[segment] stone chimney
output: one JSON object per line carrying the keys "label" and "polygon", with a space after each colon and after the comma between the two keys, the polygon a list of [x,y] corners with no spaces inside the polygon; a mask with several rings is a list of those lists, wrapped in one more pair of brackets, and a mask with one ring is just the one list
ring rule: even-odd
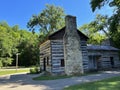
{"label": "stone chimney", "polygon": [[77,33],[77,27],[76,22],[76,18],[77,17],[68,15],[65,17],[65,21],[66,29],[65,33],[73,36]]}
{"label": "stone chimney", "polygon": [[80,38],[77,32],[76,17],[68,15],[68,16],[65,17],[65,22],[66,26],[64,38],[63,37],[64,45],[64,52],[65,68],[65,72],[67,75],[82,74],[83,72],[83,66],[82,55],[80,45],[81,47],[80,42]]}

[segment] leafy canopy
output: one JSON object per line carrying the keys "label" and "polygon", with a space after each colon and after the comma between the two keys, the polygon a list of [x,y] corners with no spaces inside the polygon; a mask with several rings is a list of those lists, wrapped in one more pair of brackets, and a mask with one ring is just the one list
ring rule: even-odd
{"label": "leafy canopy", "polygon": [[117,32],[118,32],[118,28],[120,25],[120,0],[91,0],[90,4],[91,4],[92,11],[94,12],[97,8],[100,9],[102,9],[100,8],[107,4],[109,4],[110,7],[114,7],[114,11],[113,14],[109,19],[109,23],[108,23],[110,27],[109,28],[109,29],[112,35],[113,34]]}
{"label": "leafy canopy", "polygon": [[34,65],[38,62],[39,59],[38,52],[39,54],[38,49],[39,51],[38,46],[38,35],[34,34],[31,34],[33,33],[26,31],[28,30],[20,30],[18,25],[12,26],[14,27],[9,26],[6,22],[0,22],[0,67],[5,66],[11,65],[15,65],[16,55],[16,53],[20,53],[19,56],[19,65],[25,66]]}
{"label": "leafy canopy", "polygon": [[79,29],[80,30],[86,35],[89,37],[88,43],[91,44],[101,44],[101,42],[107,37],[105,36],[110,37],[109,34],[108,29],[107,31],[108,26],[107,23],[108,21],[107,16],[103,16],[99,14],[97,15],[96,16],[95,20],[94,20],[87,24],[82,25]]}
{"label": "leafy canopy", "polygon": [[28,28],[34,32],[34,31],[36,27],[37,25],[41,33],[45,34],[49,34],[54,32],[64,26],[64,15],[65,17],[64,10],[60,7],[56,6],[47,4],[45,9],[41,12],[39,12],[41,13],[37,15],[33,15],[27,24]]}

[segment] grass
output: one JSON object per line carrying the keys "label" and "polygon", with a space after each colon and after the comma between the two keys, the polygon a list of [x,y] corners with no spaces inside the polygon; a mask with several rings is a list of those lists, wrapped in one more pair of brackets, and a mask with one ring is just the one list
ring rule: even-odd
{"label": "grass", "polygon": [[111,78],[98,81],[86,83],[75,85],[68,87],[64,88],[64,90],[120,90],[120,75],[119,77],[115,77]]}
{"label": "grass", "polygon": [[51,80],[62,79],[66,78],[75,77],[85,76],[93,74],[98,74],[98,72],[90,72],[92,73],[87,73],[80,75],[73,75],[69,76],[65,75],[58,75],[52,76],[51,74],[47,73],[45,75],[41,75],[37,77],[33,78],[33,80]]}
{"label": "grass", "polygon": [[39,76],[32,79],[35,80],[53,80],[60,79],[69,78],[73,76],[62,75],[54,76],[49,75],[49,76],[44,75],[46,76]]}
{"label": "grass", "polygon": [[27,68],[23,68],[21,69],[16,69],[18,70],[14,69],[0,69],[0,76],[3,75],[13,74],[17,73],[28,72],[29,74],[29,69]]}

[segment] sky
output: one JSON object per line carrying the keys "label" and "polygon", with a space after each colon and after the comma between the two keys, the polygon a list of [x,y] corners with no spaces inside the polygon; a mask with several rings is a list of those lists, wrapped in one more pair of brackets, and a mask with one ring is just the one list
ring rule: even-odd
{"label": "sky", "polygon": [[105,14],[110,15],[112,14],[112,10],[107,6],[106,6],[100,10],[97,10],[93,13],[90,6],[90,0],[0,0],[0,21],[6,21],[10,26],[19,25],[20,29],[25,29],[29,30],[28,29],[26,26],[28,21],[29,21],[33,14],[37,14],[36,15],[40,13],[44,8],[45,10],[45,5],[48,4],[53,4],[53,5],[62,7],[64,10],[66,15],[71,15],[76,16],[77,20],[77,26],[79,27],[84,24],[91,22],[95,18],[96,14]]}

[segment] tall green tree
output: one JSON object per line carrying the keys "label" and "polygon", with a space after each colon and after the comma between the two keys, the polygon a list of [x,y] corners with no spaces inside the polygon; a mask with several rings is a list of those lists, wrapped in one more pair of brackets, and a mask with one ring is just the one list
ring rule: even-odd
{"label": "tall green tree", "polygon": [[102,41],[107,38],[111,38],[110,37],[108,29],[109,25],[108,27],[108,20],[107,16],[103,16],[99,14],[95,16],[97,17],[94,19],[94,20],[87,24],[82,25],[79,29],[80,30],[89,37],[88,43],[93,44],[101,44]]}
{"label": "tall green tree", "polygon": [[13,51],[14,48],[14,51],[17,45],[15,39],[16,41],[16,37],[14,37],[15,32],[14,34],[10,26],[9,28],[9,25],[7,23],[3,22],[2,22],[0,24],[0,33],[1,31],[0,36],[0,58],[1,66],[6,66],[11,64],[13,59],[12,57]]}
{"label": "tall green tree", "polygon": [[34,65],[37,63],[38,63],[39,58],[38,45],[39,40],[37,39],[39,39],[37,34],[31,34],[33,33],[26,31],[28,30],[20,30],[18,25],[12,26],[14,27],[9,26],[6,22],[0,22],[0,67],[5,66],[11,65],[15,65],[16,58],[16,54],[19,53],[19,65],[23,66],[27,66]]}
{"label": "tall green tree", "polygon": [[108,24],[109,28],[108,28],[111,38],[112,42],[113,40],[113,45],[119,48],[120,48],[119,46],[120,42],[120,38],[119,40],[120,36],[120,32],[119,34],[120,30],[120,0],[91,0],[91,4],[90,2],[93,13],[96,9],[101,9],[102,6],[103,8],[103,6],[108,4],[109,6],[114,8],[114,11],[111,17],[108,18]]}
{"label": "tall green tree", "polygon": [[33,32],[36,28],[34,27],[38,26],[41,33],[45,34],[44,35],[52,33],[64,26],[64,16],[65,16],[63,8],[60,8],[62,7],[47,4],[45,9],[41,12],[39,13],[41,14],[35,15],[34,14],[27,24],[28,28],[30,28]]}
{"label": "tall green tree", "polygon": [[20,53],[19,58],[19,65],[26,66],[34,65],[38,64],[39,56],[39,49],[38,45],[39,41],[38,39],[38,35],[34,34],[33,34],[30,32],[23,30],[21,31],[20,32],[20,37],[21,35],[20,41],[20,45],[19,43],[18,49]]}
{"label": "tall green tree", "polygon": [[97,8],[100,9],[102,9],[100,8],[107,4],[109,4],[110,7],[114,7],[115,11],[114,9],[113,15],[109,18],[109,27],[110,25],[109,30],[111,33],[112,34],[116,33],[118,30],[119,25],[120,27],[120,0],[91,0],[90,4],[91,4],[92,11],[94,12]]}

